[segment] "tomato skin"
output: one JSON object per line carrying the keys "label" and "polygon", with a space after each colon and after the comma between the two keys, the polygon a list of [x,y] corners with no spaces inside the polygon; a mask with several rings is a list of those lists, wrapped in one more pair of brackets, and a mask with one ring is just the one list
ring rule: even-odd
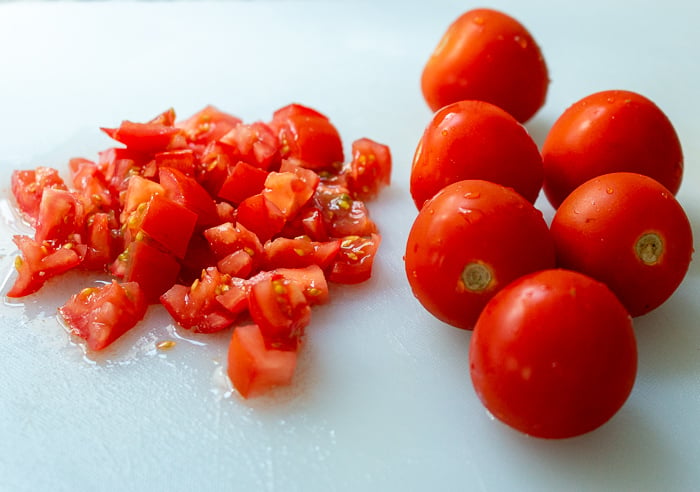
{"label": "tomato skin", "polygon": [[71,333],[86,340],[87,348],[93,351],[101,351],[137,324],[145,315],[148,305],[138,283],[134,282],[124,283],[118,283],[112,280],[112,283],[94,288],[87,288],[72,296],[59,310]]}
{"label": "tomato skin", "polygon": [[347,180],[347,186],[354,198],[366,200],[376,197],[381,189],[391,184],[392,158],[389,147],[368,138],[362,138],[352,142],[352,159],[343,170]]}
{"label": "tomato skin", "polygon": [[482,308],[497,291],[519,276],[535,271],[555,267],[554,245],[542,213],[515,191],[490,182],[479,180],[465,180],[448,185],[424,205],[418,214],[409,233],[404,260],[407,277],[414,295],[427,310],[442,321],[461,329],[472,329]]}
{"label": "tomato skin", "polygon": [[[658,307],[670,297],[684,278],[692,258],[693,240],[690,222],[683,209],[671,192],[650,177],[638,174],[621,172],[602,175],[586,182],[571,193],[561,204],[552,221],[551,230],[557,250],[558,264],[563,267],[582,272],[607,284],[620,299],[634,318]],[[661,239],[661,245],[648,242],[655,238]],[[647,250],[643,250],[643,236],[647,239]],[[645,261],[644,254],[652,254]]]}
{"label": "tomato skin", "polygon": [[542,159],[538,147],[525,128],[506,112],[494,105],[483,101],[461,101],[448,105],[437,111],[426,128],[414,154],[410,182],[410,191],[417,208],[421,208],[423,203],[448,184],[465,179],[481,179],[494,182],[514,189],[532,203],[536,201],[542,185],[543,175]]}
{"label": "tomato skin", "polygon": [[284,159],[295,159],[301,161],[305,167],[316,170],[331,169],[336,165],[344,161],[343,147],[338,131],[326,116],[313,109],[297,104],[290,104],[274,112],[270,126],[277,136],[280,142],[280,156]]}
{"label": "tomato skin", "polygon": [[626,90],[606,90],[589,95],[574,103],[553,124],[542,146],[544,169],[544,191],[551,204],[557,208],[567,195],[581,184],[597,176],[614,172],[633,172],[653,177],[675,195],[681,185],[683,170],[683,154],[680,141],[671,122],[658,106],[642,95]]}
{"label": "tomato skin", "polygon": [[546,270],[521,277],[501,290],[485,307],[476,324],[470,342],[469,354],[471,378],[478,397],[496,418],[523,433],[542,438],[566,438],[584,434],[604,424],[622,407],[631,392],[637,373],[637,349],[631,318],[617,298],[605,285],[579,273],[565,270]]}
{"label": "tomato skin", "polygon": [[520,122],[528,121],[544,104],[549,86],[548,70],[540,48],[528,30],[515,19],[501,12],[489,9],[475,9],[464,13],[450,25],[424,67],[421,79],[422,92],[429,107],[434,111],[448,104],[463,100],[483,100],[501,107]]}

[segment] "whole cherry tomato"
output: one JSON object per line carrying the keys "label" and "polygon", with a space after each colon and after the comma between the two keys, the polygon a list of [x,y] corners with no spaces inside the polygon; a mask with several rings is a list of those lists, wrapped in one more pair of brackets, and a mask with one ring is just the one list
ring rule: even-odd
{"label": "whole cherry tomato", "polygon": [[575,190],[564,200],[554,216],[551,227],[560,266],[582,272],[606,283],[624,304],[632,316],[642,315],[661,305],[676,289],[683,279],[689,267],[693,250],[693,243],[691,225],[683,209],[670,191],[652,178],[639,174],[622,172],[603,175],[586,182]]}
{"label": "whole cherry tomato", "polygon": [[424,67],[421,80],[422,92],[429,107],[434,111],[445,105],[461,100],[470,99],[484,100],[497,105],[511,114],[520,122],[526,122],[544,105],[549,83],[548,70],[540,48],[526,28],[515,19],[499,11],[488,9],[475,9],[464,13],[450,25]]}
{"label": "whole cherry tomato", "polygon": [[542,151],[544,167],[544,191],[550,202],[555,208],[579,185],[590,179],[603,174],[623,171],[639,173],[655,178],[675,195],[680,186],[683,172],[683,157],[681,144],[671,122],[658,106],[642,95],[625,90],[608,90],[589,95],[570,106],[558,119],[551,128],[543,144]]}
{"label": "whole cherry tomato", "polygon": [[564,438],[583,434],[604,424],[621,408],[631,392],[637,373],[637,348],[631,320],[622,304],[604,284],[579,273],[565,270],[546,270],[522,277],[504,288],[487,304],[477,322],[470,341],[470,372],[476,393],[489,411],[498,419],[523,433],[542,438]]}
{"label": "whole cherry tomato", "polygon": [[426,128],[414,155],[410,181],[410,190],[416,206],[420,209],[423,203],[448,184],[465,179],[481,179],[494,182],[512,188],[534,204],[542,185],[543,176],[542,161],[538,147],[525,128],[509,114],[495,105],[483,101],[467,100],[450,104],[437,111]]}
{"label": "whole cherry tomato", "polygon": [[458,328],[471,329],[483,307],[498,290],[519,276],[534,271],[553,267],[555,263],[554,245],[541,212],[513,190],[491,182],[480,180],[463,180],[447,186],[425,204],[418,214],[409,233],[405,255],[406,274],[414,295],[425,308],[437,318]]}

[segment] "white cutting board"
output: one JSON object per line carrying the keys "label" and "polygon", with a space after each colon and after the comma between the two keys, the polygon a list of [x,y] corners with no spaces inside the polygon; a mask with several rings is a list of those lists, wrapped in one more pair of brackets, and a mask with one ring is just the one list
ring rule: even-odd
{"label": "white cutting board", "polygon": [[[414,211],[408,190],[409,169],[415,145],[430,115],[418,88],[421,68],[447,25],[472,3],[372,4],[268,2],[216,3],[52,3],[0,3],[0,189],[7,198],[11,169],[50,165],[65,171],[70,156],[92,157],[112,143],[98,129],[128,119],[143,121],[172,106],[183,118],[210,103],[248,120],[268,119],[274,110],[295,100],[329,114],[347,144],[365,135],[390,145],[394,158],[393,185],[369,207],[384,236],[373,279],[360,286],[333,288],[331,304],[315,310],[294,386],[258,400],[245,401],[227,392],[222,371],[228,335],[195,338],[175,328],[162,310],[151,309],[144,324],[97,360],[86,357],[55,320],[55,309],[87,281],[70,274],[20,303],[0,305],[0,490],[239,490],[243,491],[584,490],[688,490],[700,487],[700,267],[696,261],[678,292],[660,309],[635,321],[639,342],[639,378],[629,401],[609,423],[586,436],[554,442],[524,437],[493,420],[479,403],[468,378],[468,334],[437,322],[412,299],[403,271],[402,253]],[[700,236],[700,127],[698,2],[567,2],[514,0],[489,3],[519,18],[538,39],[550,68],[552,83],[546,106],[527,126],[539,144],[557,115],[574,100],[595,91],[612,88],[634,89],[653,99],[672,119],[685,147],[686,175],[679,196]],[[0,275],[10,275],[15,252],[9,236],[22,230],[3,201],[0,217]],[[173,350],[158,353],[154,345],[165,338],[179,342]],[[552,217],[543,198],[537,203]]]}

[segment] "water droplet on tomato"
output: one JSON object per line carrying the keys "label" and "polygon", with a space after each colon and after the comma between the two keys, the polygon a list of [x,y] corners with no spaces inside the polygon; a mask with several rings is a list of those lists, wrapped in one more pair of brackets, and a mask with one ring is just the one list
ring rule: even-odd
{"label": "water droplet on tomato", "polygon": [[481,17],[478,16],[473,18],[473,23],[477,25],[482,26],[485,24],[485,19],[482,17]]}
{"label": "water droplet on tomato", "polygon": [[523,49],[525,49],[528,47],[528,43],[527,39],[522,37],[523,36],[517,36],[517,34],[514,38],[514,39],[519,46]]}
{"label": "water droplet on tomato", "polygon": [[469,199],[476,199],[480,198],[480,193],[478,192],[468,192],[464,194],[464,198]]}
{"label": "water droplet on tomato", "polygon": [[610,96],[608,97],[607,97],[606,101],[611,104],[615,102],[615,98],[611,96]]}
{"label": "water droplet on tomato", "polygon": [[606,193],[608,194],[612,194],[614,193],[614,189],[611,187],[607,187],[606,189]]}
{"label": "water droplet on tomato", "polygon": [[441,134],[443,137],[447,137],[449,133],[447,129],[443,129],[441,132]]}

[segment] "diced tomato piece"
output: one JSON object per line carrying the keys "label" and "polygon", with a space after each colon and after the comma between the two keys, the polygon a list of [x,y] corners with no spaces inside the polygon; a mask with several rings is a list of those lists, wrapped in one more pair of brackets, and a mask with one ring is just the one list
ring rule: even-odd
{"label": "diced tomato piece", "polygon": [[181,260],[181,269],[178,281],[188,285],[200,277],[202,271],[208,267],[215,265],[219,259],[214,253],[208,240],[206,239],[201,231],[195,231],[190,240],[184,259]]}
{"label": "diced tomato piece", "polygon": [[46,244],[42,244],[27,236],[17,235],[12,238],[20,251],[20,255],[15,259],[15,267],[18,272],[18,276],[6,296],[15,298],[22,297],[33,293],[40,289],[49,279],[78,266],[81,262],[81,257],[74,248],[60,246],[56,247]]}
{"label": "diced tomato piece", "polygon": [[117,129],[102,128],[102,131],[106,133],[111,138],[125,145],[128,149],[151,154],[171,150],[176,137],[183,131],[177,127],[154,123],[141,123],[124,120]]}
{"label": "diced tomato piece", "polygon": [[220,142],[229,146],[233,149],[233,153],[236,158],[262,169],[267,170],[272,168],[279,167],[279,141],[276,135],[268,125],[262,122],[255,122],[251,124],[240,124],[231,129],[230,131],[220,138]]}
{"label": "diced tomato piece", "polygon": [[348,165],[343,171],[346,175],[348,189],[354,198],[365,200],[376,197],[380,190],[390,184],[392,164],[392,160],[389,147],[367,138],[363,138],[352,142],[352,159]]}
{"label": "diced tomato piece", "polygon": [[201,277],[193,282],[190,287],[179,284],[175,284],[161,296],[160,301],[179,325],[194,332],[203,333],[213,333],[227,328],[237,319],[237,314],[228,310],[217,300],[217,296],[225,293],[230,287],[230,277],[223,275],[214,267],[210,267],[203,271]]}
{"label": "diced tomato piece", "polygon": [[82,158],[72,158],[69,162],[72,184],[80,196],[85,210],[86,215],[96,212],[105,212],[112,211],[117,209],[117,201],[111,192],[107,181],[98,165],[93,161]]}
{"label": "diced tomato piece", "polygon": [[169,108],[152,119],[149,123],[157,124],[167,126],[174,126],[176,118],[176,114],[174,108]]}
{"label": "diced tomato piece", "polygon": [[315,204],[321,211],[321,216],[325,227],[331,237],[339,238],[352,235],[365,236],[377,232],[376,224],[370,219],[368,211],[364,202],[360,200],[354,200],[346,187],[330,186],[321,183],[317,188],[314,198]]}
{"label": "diced tomato piece", "polygon": [[250,257],[257,258],[262,254],[263,247],[257,235],[248,229],[242,224],[235,224],[227,222],[208,229],[204,231],[204,236],[209,242],[214,253],[219,260],[230,254],[241,250],[245,251]]}
{"label": "diced tomato piece", "polygon": [[135,240],[129,244],[125,253],[126,258],[120,260],[125,262],[123,278],[125,282],[135,282],[139,283],[148,303],[157,303],[160,296],[170,288],[177,280],[180,269],[180,265],[175,256],[149,244],[144,240]]}
{"label": "diced tomato piece", "polygon": [[65,183],[59,175],[57,170],[49,167],[37,167],[36,169],[30,170],[17,170],[12,173],[11,180],[11,190],[16,200],[19,211],[23,216],[31,225],[35,225],[38,216],[41,199],[44,190],[48,188],[53,188],[63,190],[67,190]]}
{"label": "diced tomato piece", "polygon": [[193,143],[202,144],[218,140],[236,126],[242,122],[239,118],[224,112],[211,105],[204,108],[185,120],[175,123],[176,126],[184,130],[188,140]]}
{"label": "diced tomato piece", "polygon": [[317,179],[313,184],[302,178],[295,172],[270,172],[265,180],[265,184],[262,195],[275,205],[282,213],[286,219],[290,219],[313,197],[316,186],[320,179]]}
{"label": "diced tomato piece", "polygon": [[301,287],[295,282],[290,280],[278,273],[273,273],[252,285],[249,295],[249,311],[252,319],[259,327],[268,346],[283,347],[296,347],[310,321],[311,312],[310,307]]}
{"label": "diced tomato piece", "polygon": [[290,385],[296,368],[297,350],[287,350],[271,349],[266,347],[260,328],[252,323],[248,325],[239,326],[234,329],[228,351],[228,358],[227,373],[234,387],[243,398],[248,398],[261,395],[276,387]]}
{"label": "diced tomato piece", "polygon": [[120,284],[115,281],[99,287],[87,288],[72,296],[59,310],[71,333],[86,340],[87,348],[93,351],[102,350],[132,328],[145,316],[147,305],[145,298],[138,283],[133,282]]}
{"label": "diced tomato piece", "polygon": [[196,168],[196,161],[194,153],[192,149],[180,149],[176,150],[166,151],[155,154],[153,162],[155,167],[152,173],[143,172],[145,176],[157,176],[157,170],[163,167],[167,167],[174,168],[189,176],[194,176]]}
{"label": "diced tomato piece", "polygon": [[313,241],[307,236],[301,236],[296,238],[291,238],[279,237],[265,243],[264,248],[265,268],[272,269],[280,267],[293,268],[302,268],[313,264],[318,266],[325,270],[329,268],[333,263],[339,251],[341,241],[340,239],[323,242]]}
{"label": "diced tomato piece", "polygon": [[236,204],[240,203],[247,198],[261,192],[264,187],[268,172],[243,161],[240,161],[231,168],[227,177],[218,191],[218,197]]}
{"label": "diced tomato piece", "polygon": [[283,276],[288,280],[296,282],[301,288],[306,298],[310,305],[324,304],[330,300],[329,289],[324,272],[318,265],[313,264],[303,268],[276,268],[273,272]]}
{"label": "diced tomato piece", "polygon": [[112,190],[113,195],[118,197],[118,193],[125,189],[128,183],[129,178],[135,174],[140,174],[143,168],[150,158],[142,153],[136,151],[132,149],[122,148],[111,148],[99,153],[98,166]]}
{"label": "diced tomato piece", "polygon": [[218,224],[218,214],[215,203],[207,191],[193,178],[176,169],[163,167],[159,171],[159,181],[165,191],[165,196],[171,200],[182,205],[186,208],[194,212],[198,215],[197,225],[203,228],[210,227]]}
{"label": "diced tomato piece", "polygon": [[303,166],[314,170],[333,169],[344,161],[342,142],[338,131],[326,116],[310,108],[297,104],[291,104],[280,109],[274,113],[270,126],[276,133],[281,144],[280,154],[283,159],[291,158],[300,160]]}
{"label": "diced tomato piece", "polygon": [[123,203],[120,220],[123,224],[127,223],[132,213],[136,211],[139,206],[145,206],[154,195],[159,194],[163,195],[165,192],[164,188],[158,183],[152,180],[143,177],[139,175],[133,175],[128,180],[128,184],[126,188],[126,192],[123,196]]}
{"label": "diced tomato piece", "polygon": [[313,241],[327,241],[329,236],[323,221],[321,210],[312,203],[310,203],[300,209],[297,213],[291,220],[287,221],[283,229],[280,234],[285,237],[309,236]]}
{"label": "diced tomato piece", "polygon": [[159,194],[154,194],[149,201],[142,216],[139,227],[150,238],[155,241],[164,249],[172,253],[178,258],[184,258],[197,221],[197,214],[177,203]]}
{"label": "diced tomato piece", "polygon": [[97,212],[90,215],[86,220],[86,236],[85,240],[87,248],[86,253],[80,266],[89,270],[106,270],[123,248],[123,244],[121,239],[116,221],[113,214],[102,212]]}
{"label": "diced tomato piece", "polygon": [[230,284],[221,289],[224,292],[216,296],[216,300],[229,311],[234,314],[241,314],[248,310],[248,297],[250,290],[250,286],[248,282],[240,278],[232,277]]}
{"label": "diced tomato piece", "polygon": [[340,250],[333,265],[328,277],[329,281],[337,283],[350,284],[360,283],[370,278],[374,261],[381,239],[379,234],[374,233],[369,236],[348,236],[341,241]]}
{"label": "diced tomato piece", "polygon": [[282,230],[285,224],[285,216],[276,205],[268,200],[263,194],[258,194],[250,197],[243,201],[239,206],[237,210],[237,222],[255,233],[259,238],[261,242],[267,241]]}
{"label": "diced tomato piece", "polygon": [[217,262],[217,266],[218,270],[233,277],[244,278],[248,278],[253,270],[254,262],[252,257],[246,250],[240,249],[227,255]]}
{"label": "diced tomato piece", "polygon": [[42,195],[36,225],[35,238],[38,243],[49,241],[58,245],[72,241],[72,236],[82,234],[84,225],[84,213],[82,203],[74,192],[53,188],[46,188]]}

